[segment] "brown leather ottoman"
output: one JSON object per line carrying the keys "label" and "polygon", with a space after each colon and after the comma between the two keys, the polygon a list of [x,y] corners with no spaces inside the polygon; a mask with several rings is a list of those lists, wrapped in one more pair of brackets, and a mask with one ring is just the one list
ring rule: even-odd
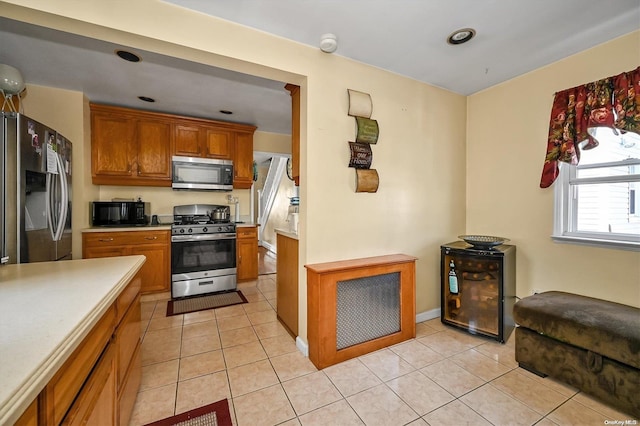
{"label": "brown leather ottoman", "polygon": [[519,326],[516,330],[516,360],[521,367],[543,376],[548,375],[577,388],[633,416],[640,417],[640,309],[620,304],[564,292],[550,291],[527,297],[515,303],[513,312],[514,320]]}

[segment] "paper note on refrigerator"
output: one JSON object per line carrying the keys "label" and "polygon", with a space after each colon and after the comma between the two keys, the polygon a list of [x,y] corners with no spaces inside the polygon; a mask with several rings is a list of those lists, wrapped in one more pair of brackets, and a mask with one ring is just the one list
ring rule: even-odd
{"label": "paper note on refrigerator", "polygon": [[57,154],[52,144],[47,143],[47,152],[46,169],[47,173],[58,174],[57,159]]}

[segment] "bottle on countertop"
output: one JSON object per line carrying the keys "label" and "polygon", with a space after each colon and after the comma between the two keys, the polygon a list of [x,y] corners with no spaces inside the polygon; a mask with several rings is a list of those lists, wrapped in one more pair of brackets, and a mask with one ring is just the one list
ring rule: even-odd
{"label": "bottle on countertop", "polygon": [[452,260],[450,261],[448,277],[450,294],[458,294],[459,290],[458,287],[458,283],[457,274],[456,276],[454,261]]}

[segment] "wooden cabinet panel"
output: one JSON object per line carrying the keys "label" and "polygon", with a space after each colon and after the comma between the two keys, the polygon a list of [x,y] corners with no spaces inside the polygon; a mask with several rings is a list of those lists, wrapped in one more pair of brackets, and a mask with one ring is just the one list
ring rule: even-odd
{"label": "wooden cabinet panel", "polygon": [[235,142],[234,163],[234,179],[233,186],[237,189],[250,189],[253,182],[253,134],[245,133],[237,133]]}
{"label": "wooden cabinet panel", "polygon": [[97,113],[92,115],[92,176],[106,176],[133,177],[133,164],[135,161],[135,145],[136,121],[132,118],[116,115],[99,114]]}
{"label": "wooden cabinet panel", "polygon": [[257,279],[258,275],[258,246],[257,229],[255,226],[251,227],[246,227],[245,226],[237,228],[237,240],[236,244],[237,262],[237,280],[241,281]]}
{"label": "wooden cabinet panel", "polygon": [[145,245],[131,246],[129,255],[145,255],[147,260],[140,270],[142,282],[142,293],[168,291],[170,274],[169,270],[170,266],[170,257],[169,246],[165,244],[151,244]]}
{"label": "wooden cabinet panel", "polygon": [[92,369],[113,334],[115,326],[115,309],[112,305],[90,333],[50,381],[45,390],[45,397],[46,411],[48,418],[47,424],[59,424],[65,415]]}
{"label": "wooden cabinet panel", "polygon": [[129,370],[123,385],[118,394],[118,405],[119,425],[124,426],[129,425],[130,420],[136,400],[138,391],[140,387],[142,375],[141,356],[141,345],[138,345],[131,361]]}
{"label": "wooden cabinet panel", "polygon": [[298,251],[298,240],[277,233],[277,248],[276,267],[277,273],[276,277],[277,315],[278,318],[293,336],[298,336],[298,266],[299,262]]}
{"label": "wooden cabinet panel", "polygon": [[129,362],[133,357],[135,351],[140,342],[140,332],[141,310],[140,299],[138,296],[130,307],[117,329],[115,335],[115,341],[117,356],[119,361],[118,364],[117,375],[118,391],[122,388],[129,366]]}
{"label": "wooden cabinet panel", "polygon": [[169,180],[171,177],[171,127],[169,122],[139,120],[137,123],[137,176],[144,177],[159,178]]}
{"label": "wooden cabinet panel", "polygon": [[94,425],[115,426],[116,412],[116,403],[115,362],[112,345],[109,345],[100,359],[74,403],[71,407],[62,424],[71,426],[82,425]]}
{"label": "wooden cabinet panel", "polygon": [[146,261],[140,270],[141,286],[142,293],[169,291],[170,287],[170,230],[160,230],[158,231],[134,231],[112,232],[87,232],[82,234],[83,244],[83,258],[89,258],[132,255],[146,255]]}
{"label": "wooden cabinet panel", "polygon": [[173,155],[182,156],[199,157],[201,154],[201,132],[200,128],[201,127],[183,124],[174,124],[174,148]]}
{"label": "wooden cabinet panel", "polygon": [[203,150],[203,157],[225,159],[232,159],[232,134],[231,132],[208,128],[209,129],[205,129],[205,134]]}

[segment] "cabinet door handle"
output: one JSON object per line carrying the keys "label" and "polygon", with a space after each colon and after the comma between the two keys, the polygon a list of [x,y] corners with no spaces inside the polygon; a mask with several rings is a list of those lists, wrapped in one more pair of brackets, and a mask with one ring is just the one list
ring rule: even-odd
{"label": "cabinet door handle", "polygon": [[155,240],[159,237],[155,236],[148,236],[144,238],[147,240]]}
{"label": "cabinet door handle", "polygon": [[102,238],[98,240],[101,242],[110,242],[114,240],[113,238]]}

